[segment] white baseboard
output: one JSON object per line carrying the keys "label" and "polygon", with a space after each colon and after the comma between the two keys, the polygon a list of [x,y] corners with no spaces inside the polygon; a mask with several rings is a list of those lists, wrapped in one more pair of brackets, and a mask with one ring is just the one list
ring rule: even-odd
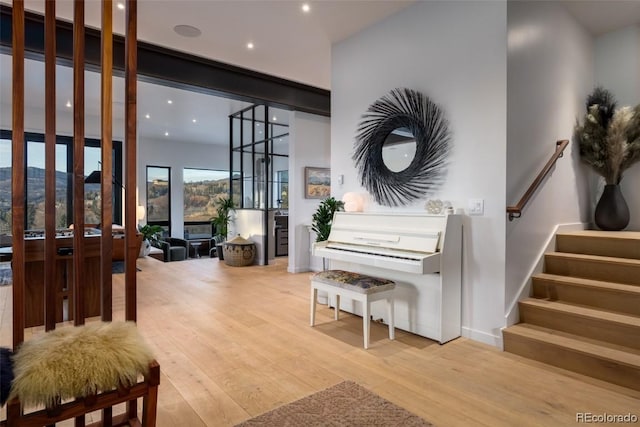
{"label": "white baseboard", "polygon": [[521,285],[515,297],[511,302],[505,316],[505,323],[507,327],[515,324],[519,321],[518,300],[519,301],[530,296],[531,286],[531,276],[543,272],[544,264],[544,255],[548,252],[554,251],[556,246],[556,234],[560,232],[565,232],[588,229],[589,223],[569,223],[567,224],[558,224],[549,235],[544,246],[538,254],[537,258],[528,273],[525,279]]}
{"label": "white baseboard", "polygon": [[466,327],[462,327],[461,330],[462,336],[467,338],[487,344],[502,349],[502,334],[496,335],[482,331],[473,329]]}
{"label": "white baseboard", "polygon": [[294,273],[292,274],[307,272],[312,271],[307,267],[294,267],[288,266],[287,271],[289,273]]}

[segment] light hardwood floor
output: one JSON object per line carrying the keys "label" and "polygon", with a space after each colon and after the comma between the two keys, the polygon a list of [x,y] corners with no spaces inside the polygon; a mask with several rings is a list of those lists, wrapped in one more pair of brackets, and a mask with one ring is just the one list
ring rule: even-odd
{"label": "light hardwood floor", "polygon": [[[389,341],[386,325],[372,324],[371,347],[367,352],[362,347],[361,318],[346,314],[334,323],[332,310],[323,305],[318,308],[316,328],[309,327],[309,273],[293,274],[286,273],[286,258],[278,258],[276,264],[265,267],[229,267],[215,259],[204,258],[169,264],[146,258],[138,261],[138,325],[154,351],[161,367],[158,426],[229,426],[347,379],[352,380],[439,426],[575,426],[577,412],[640,415],[640,393],[605,383],[502,352],[496,348],[462,338],[443,345],[397,330],[395,341]],[[11,345],[11,317],[10,286],[0,287],[0,345]],[[114,275],[116,319],[122,319],[124,274]]]}

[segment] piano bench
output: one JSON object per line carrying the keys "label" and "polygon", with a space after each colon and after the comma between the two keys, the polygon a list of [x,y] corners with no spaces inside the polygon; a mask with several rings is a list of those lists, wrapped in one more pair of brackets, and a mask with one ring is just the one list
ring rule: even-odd
{"label": "piano bench", "polygon": [[315,324],[315,317],[317,294],[318,290],[326,291],[329,295],[336,294],[335,320],[339,320],[340,295],[362,303],[364,348],[368,350],[370,334],[370,302],[386,299],[388,312],[389,337],[392,341],[395,337],[394,328],[394,303],[393,292],[396,284],[391,280],[373,277],[362,274],[340,270],[330,270],[317,273],[311,277],[311,291],[310,324],[313,328]]}

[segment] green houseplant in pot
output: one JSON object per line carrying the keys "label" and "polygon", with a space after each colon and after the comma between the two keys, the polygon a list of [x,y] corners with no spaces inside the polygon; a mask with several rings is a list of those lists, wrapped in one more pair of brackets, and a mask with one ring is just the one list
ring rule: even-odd
{"label": "green houseplant in pot", "polygon": [[222,196],[216,202],[216,215],[210,219],[215,228],[216,246],[216,252],[220,260],[223,259],[222,245],[228,236],[228,231],[229,223],[232,221],[231,214],[235,207],[235,203],[231,197],[227,196]]}
{"label": "green houseplant in pot", "polygon": [[605,180],[605,188],[597,204],[594,217],[595,223],[600,229],[615,231],[624,229],[628,225],[630,218],[630,213],[619,186],[624,171],[640,160],[640,106],[618,108],[612,93],[598,86],[587,98],[586,105],[586,112],[583,123],[576,125],[574,136],[579,146],[581,159]]}
{"label": "green houseplant in pot", "polygon": [[[343,202],[332,197],[322,200],[312,218],[312,229],[316,234],[316,242],[319,242],[328,240],[331,229],[333,217],[336,211],[344,211],[344,202]],[[326,261],[323,257],[323,269],[327,269],[325,263]]]}
{"label": "green houseplant in pot", "polygon": [[141,256],[148,256],[150,249],[150,245],[156,245],[162,234],[163,230],[161,226],[157,225],[152,225],[146,224],[139,229],[139,230],[143,237],[143,243],[141,247]]}

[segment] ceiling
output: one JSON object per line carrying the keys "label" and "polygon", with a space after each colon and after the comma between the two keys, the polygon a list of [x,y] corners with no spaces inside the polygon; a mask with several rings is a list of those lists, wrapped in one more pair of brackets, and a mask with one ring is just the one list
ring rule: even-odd
{"label": "ceiling", "polygon": [[[331,44],[341,40],[415,2],[394,0],[317,0],[311,3],[310,13],[303,13],[299,1],[138,0],[138,39],[147,42],[326,89],[330,89]],[[228,115],[249,105],[248,103],[142,82],[138,82],[138,137],[147,140],[167,140],[200,143],[228,144]],[[41,112],[36,120],[26,124],[28,128],[44,128],[44,67],[41,62],[28,60],[25,67],[26,91],[26,107]],[[85,97],[88,136],[99,137],[100,83],[98,73],[86,72]],[[70,68],[57,66],[58,130],[72,119],[72,109],[64,106],[72,97],[72,73]],[[11,58],[0,54],[0,95],[2,116],[11,118],[11,105],[3,103],[11,98]],[[123,134],[124,100],[124,79],[114,77],[114,139]],[[86,26],[100,28],[100,1],[87,1],[85,13]],[[56,0],[57,19],[73,20],[73,0]],[[114,33],[124,34],[125,12],[117,8],[118,0],[114,0]],[[201,30],[201,36],[194,38],[180,36],[172,29],[177,25],[191,25]],[[44,2],[40,0],[25,0],[25,9],[44,14]],[[272,110],[282,124],[287,115],[281,110]],[[254,49],[248,50],[246,44],[253,41]],[[5,0],[0,3],[12,4]]]}
{"label": "ceiling", "polygon": [[580,23],[592,34],[597,36],[622,28],[632,25],[640,25],[640,0],[601,0],[597,1],[591,0],[584,1],[580,0],[568,0],[563,2],[567,9],[576,19]]}
{"label": "ceiling", "polygon": [[[331,45],[392,14],[415,2],[400,0],[309,0],[310,10],[307,14],[300,9],[304,1],[284,0],[138,0],[138,36],[139,40],[273,75],[295,81],[330,90],[330,51]],[[86,1],[85,22],[88,27],[101,28],[101,1]],[[125,11],[118,8],[117,4],[125,0],[113,0],[114,33],[124,34],[125,22]],[[73,0],[56,0],[56,14],[58,18],[71,21],[73,16]],[[174,30],[175,25],[188,25],[198,28],[202,34],[197,37],[186,37],[178,35]],[[25,0],[25,9],[44,14],[44,0]],[[254,44],[253,51],[247,48],[248,41]]]}
{"label": "ceiling", "polygon": [[[316,0],[309,3],[311,10],[307,14],[301,10],[302,2],[293,0],[138,0],[138,36],[140,40],[329,90],[331,83],[331,44],[342,40],[408,6],[416,1],[386,0]],[[242,102],[142,82],[138,83],[138,137],[153,140],[169,139],[189,142],[226,144],[228,129],[228,115],[248,105]],[[633,24],[640,24],[640,0],[610,0],[592,1],[571,0],[563,2],[570,13],[595,36]],[[44,89],[42,63],[29,61],[26,68],[27,106],[42,110]],[[71,109],[64,106],[72,96],[71,69],[59,66],[57,71],[58,117],[71,116]],[[99,117],[99,80],[97,74],[86,72],[87,119]],[[0,93],[2,101],[10,100],[11,63],[8,57],[0,55]],[[123,120],[124,92],[123,78],[114,78],[114,122]],[[100,28],[100,1],[87,1],[86,6],[86,26]],[[56,0],[58,19],[72,20],[73,0]],[[114,31],[123,35],[125,12],[117,8],[118,0],[114,0]],[[177,25],[191,25],[202,31],[199,37],[184,37],[172,30]],[[26,10],[43,13],[43,0],[25,0]],[[1,104],[2,116],[10,115],[10,105]],[[255,44],[252,50],[247,49],[247,42]]]}

